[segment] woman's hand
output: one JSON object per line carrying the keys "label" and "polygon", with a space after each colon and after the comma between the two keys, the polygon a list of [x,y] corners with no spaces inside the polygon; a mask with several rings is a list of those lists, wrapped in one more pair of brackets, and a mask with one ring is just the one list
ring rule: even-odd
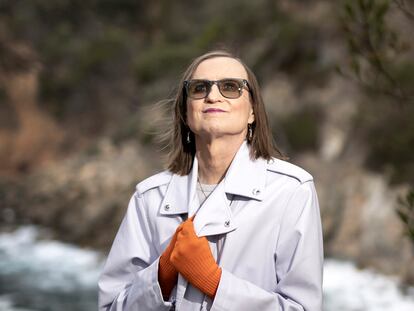
{"label": "woman's hand", "polygon": [[177,228],[177,229],[172,238],[169,244],[161,256],[159,260],[158,279],[164,300],[168,300],[172,290],[177,282],[178,275],[177,271],[170,261],[170,257],[175,245],[178,231],[182,224]]}
{"label": "woman's hand", "polygon": [[216,292],[221,278],[221,269],[217,264],[211,252],[207,237],[197,237],[197,236],[194,230],[193,222],[194,216],[185,221],[177,230],[176,235],[176,241],[170,257],[170,261],[177,271],[183,275],[191,284],[210,297],[214,298]]}
{"label": "woman's hand", "polygon": [[158,279],[164,299],[168,300],[172,290],[177,282],[178,276],[178,272],[174,266],[170,261],[170,257],[176,243],[178,233],[186,222],[192,222],[194,215],[192,217],[181,223],[176,230],[169,244],[161,256],[159,260]]}

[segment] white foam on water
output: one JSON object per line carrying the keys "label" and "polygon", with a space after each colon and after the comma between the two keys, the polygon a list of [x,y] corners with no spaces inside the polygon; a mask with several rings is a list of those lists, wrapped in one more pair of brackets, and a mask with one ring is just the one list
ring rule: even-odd
{"label": "white foam on water", "polygon": [[46,290],[60,291],[69,292],[80,287],[93,288],[97,286],[96,284],[102,263],[99,255],[96,251],[82,249],[75,246],[55,241],[38,240],[38,231],[34,226],[23,227],[11,233],[4,233],[0,234],[0,275],[5,276],[24,273],[28,276],[22,278],[25,284]]}
{"label": "white foam on water", "polygon": [[324,272],[324,283],[325,311],[414,311],[414,293],[412,288],[409,295],[404,295],[400,290],[398,286],[399,282],[398,278],[393,278],[382,275],[369,270],[359,270],[353,263],[340,261],[330,259],[325,261]]}

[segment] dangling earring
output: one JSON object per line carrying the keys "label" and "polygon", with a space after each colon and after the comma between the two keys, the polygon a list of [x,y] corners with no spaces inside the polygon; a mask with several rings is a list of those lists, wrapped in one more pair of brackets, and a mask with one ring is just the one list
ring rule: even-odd
{"label": "dangling earring", "polygon": [[191,143],[190,132],[190,131],[187,132],[187,136],[186,140],[187,144],[190,144]]}
{"label": "dangling earring", "polygon": [[251,142],[253,137],[253,133],[252,124],[249,123],[248,126],[248,141]]}

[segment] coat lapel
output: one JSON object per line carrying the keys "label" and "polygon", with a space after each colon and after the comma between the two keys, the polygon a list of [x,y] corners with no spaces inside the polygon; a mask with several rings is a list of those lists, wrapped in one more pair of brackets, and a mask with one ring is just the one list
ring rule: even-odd
{"label": "coat lapel", "polygon": [[[263,199],[265,189],[267,165],[266,161],[262,159],[254,160],[250,160],[249,146],[244,141],[235,156],[228,170],[224,179],[211,194],[204,203],[198,210],[194,222],[195,229],[198,236],[207,236],[227,233],[237,229],[238,224],[235,220],[231,211],[230,204],[237,204],[237,196],[241,196],[247,198],[260,201]],[[233,200],[229,200],[227,195],[233,198]]]}
{"label": "coat lapel", "polygon": [[227,233],[236,229],[237,226],[233,219],[228,199],[224,190],[224,184],[220,183],[214,191],[210,195],[198,210],[194,222],[195,230],[198,236],[207,236]]}
{"label": "coat lapel", "polygon": [[202,206],[200,206],[196,190],[198,171],[198,161],[195,157],[192,169],[189,175],[181,176],[174,174],[168,188],[161,207],[160,213],[163,215],[186,214],[190,216],[196,214],[194,221],[194,227],[198,236],[207,236],[227,233],[237,229],[237,224],[234,219],[230,208],[230,204],[236,204],[237,197],[233,201],[229,200],[227,194],[234,196],[240,196],[261,201],[263,198],[266,179],[266,161],[262,159],[252,160],[250,158],[248,145],[244,142],[239,149],[232,162],[223,181],[217,187],[206,200]]}
{"label": "coat lapel", "polygon": [[244,142],[235,156],[228,170],[224,181],[225,185],[225,192],[236,195],[260,201],[263,199],[266,181],[267,161],[261,158],[253,161],[250,157],[250,149],[246,142]]}
{"label": "coat lapel", "polygon": [[188,214],[189,210],[191,210],[190,206],[196,203],[194,200],[196,188],[197,177],[197,173],[198,169],[193,169],[198,165],[195,163],[192,170],[189,175],[181,176],[174,173],[169,184],[165,195],[163,200],[161,204],[160,215],[167,215]]}

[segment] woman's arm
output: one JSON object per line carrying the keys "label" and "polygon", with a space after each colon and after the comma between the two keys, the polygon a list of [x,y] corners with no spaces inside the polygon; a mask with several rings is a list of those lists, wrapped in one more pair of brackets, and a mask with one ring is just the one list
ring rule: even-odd
{"label": "woman's arm", "polygon": [[279,311],[322,311],[322,286],[323,252],[322,231],[318,201],[313,182],[309,181],[299,185],[290,200],[286,207],[281,226],[276,248],[276,256],[277,284],[275,292],[269,292],[247,281],[237,277],[224,269],[222,269],[222,274],[217,292],[211,310],[217,311],[244,310]]}
{"label": "woman's arm", "polygon": [[122,222],[113,244],[102,273],[99,280],[99,311],[156,310],[168,310],[171,306],[171,302],[164,302],[158,280],[158,275],[159,255],[153,246],[152,242],[150,226],[145,211],[145,203],[142,195],[135,193],[132,197],[129,203],[127,212]]}

